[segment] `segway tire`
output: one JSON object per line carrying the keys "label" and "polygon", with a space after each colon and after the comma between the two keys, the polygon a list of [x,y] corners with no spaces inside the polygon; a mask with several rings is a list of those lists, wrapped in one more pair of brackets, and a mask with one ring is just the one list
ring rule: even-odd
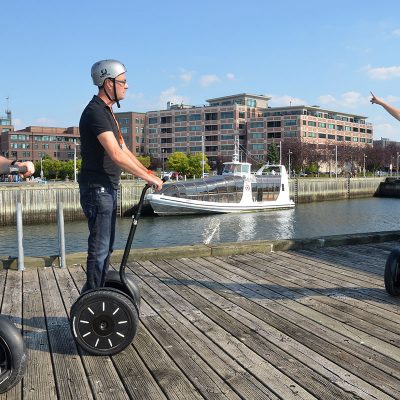
{"label": "segway tire", "polygon": [[134,338],[138,327],[139,321],[138,312],[132,299],[125,294],[117,290],[110,288],[100,288],[86,292],[78,298],[71,309],[71,328],[76,341],[82,349],[93,355],[103,355],[111,356],[120,352],[128,346]]}
{"label": "segway tire", "polygon": [[4,393],[14,387],[23,377],[26,369],[28,357],[27,356],[25,344],[23,338],[19,329],[4,316],[0,316],[0,393]]}
{"label": "segway tire", "polygon": [[386,262],[384,276],[384,281],[386,290],[390,296],[400,296],[400,250],[395,248],[389,255]]}

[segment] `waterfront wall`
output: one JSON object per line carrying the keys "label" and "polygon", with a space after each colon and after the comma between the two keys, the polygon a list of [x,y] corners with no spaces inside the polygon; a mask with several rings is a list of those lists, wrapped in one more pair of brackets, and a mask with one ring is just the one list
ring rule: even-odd
{"label": "waterfront wall", "polygon": [[[56,222],[57,207],[58,203],[62,203],[64,215],[64,220],[71,221],[85,219],[80,204],[78,184],[67,182],[64,183],[50,183],[45,185],[36,183],[27,183],[8,185],[0,185],[0,225],[14,225],[16,222],[16,203],[21,201],[23,212],[23,223],[28,224]],[[122,215],[133,207],[138,201],[140,193],[144,185],[143,181],[129,181],[121,184],[118,193],[118,214]]]}
{"label": "waterfront wall", "polygon": [[[79,200],[79,192],[78,185],[72,182],[64,183],[51,183],[44,185],[36,183],[6,184],[0,186],[0,225],[14,225],[16,221],[16,203],[21,201],[23,212],[23,224],[47,223],[56,221],[57,205],[60,201],[63,205],[64,219],[68,221],[84,219]],[[296,203],[304,203],[309,202],[374,196],[384,178],[301,178],[299,179],[291,179],[289,183],[291,196]],[[118,214],[122,216],[128,213],[138,201],[144,182],[136,181],[122,181],[118,194]]]}
{"label": "waterfront wall", "polygon": [[291,198],[297,203],[304,203],[329,200],[348,199],[366,197],[371,197],[377,194],[381,182],[383,182],[384,178],[367,177],[369,178],[333,178],[291,179],[289,183]]}

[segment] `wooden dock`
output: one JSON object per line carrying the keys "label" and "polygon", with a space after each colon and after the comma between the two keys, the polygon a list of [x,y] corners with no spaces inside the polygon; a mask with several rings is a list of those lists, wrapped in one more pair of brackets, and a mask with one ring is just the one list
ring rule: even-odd
{"label": "wooden dock", "polygon": [[400,399],[400,299],[388,297],[383,285],[383,272],[386,258],[396,242],[380,243],[272,253],[258,253],[226,257],[188,258],[130,263],[131,271],[138,275],[142,291],[141,324],[133,344],[113,358],[89,356],[76,347],[70,330],[68,318],[71,305],[77,297],[85,279],[85,272],[81,267],[28,269],[22,273],[12,270],[0,271],[0,285],[2,296],[1,311],[22,329],[29,354],[29,365],[23,381],[0,399],[35,399],[40,400],[63,399],[135,399],[139,400],[180,399],[222,399],[227,400],[246,399],[320,399],[327,400],[350,399]]}

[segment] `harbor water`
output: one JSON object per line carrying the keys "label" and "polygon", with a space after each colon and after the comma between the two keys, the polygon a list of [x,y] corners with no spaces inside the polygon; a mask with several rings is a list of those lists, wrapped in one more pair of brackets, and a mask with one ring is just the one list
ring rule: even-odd
{"label": "harbor water", "polygon": [[[400,230],[400,199],[370,197],[361,199],[328,201],[298,204],[295,209],[236,214],[217,214],[197,216],[144,217],[139,221],[132,248],[148,248],[206,243],[240,242],[255,240],[263,240],[308,238],[331,235],[396,230]],[[57,227],[56,223],[24,225],[24,256],[42,256],[59,254]],[[66,253],[86,252],[88,231],[86,221],[65,222]],[[17,235],[15,226],[2,226],[0,230],[0,256],[17,256]],[[116,249],[124,249],[131,223],[131,218],[117,219]]]}

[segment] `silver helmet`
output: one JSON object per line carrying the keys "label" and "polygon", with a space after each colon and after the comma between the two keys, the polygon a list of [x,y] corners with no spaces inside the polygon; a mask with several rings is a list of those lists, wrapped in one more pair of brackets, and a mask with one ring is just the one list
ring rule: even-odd
{"label": "silver helmet", "polygon": [[105,79],[110,78],[115,78],[120,75],[126,72],[126,67],[120,62],[116,60],[112,59],[108,59],[106,60],[102,60],[97,62],[92,66],[91,71],[91,76],[93,80],[93,84],[99,87],[103,86]]}

